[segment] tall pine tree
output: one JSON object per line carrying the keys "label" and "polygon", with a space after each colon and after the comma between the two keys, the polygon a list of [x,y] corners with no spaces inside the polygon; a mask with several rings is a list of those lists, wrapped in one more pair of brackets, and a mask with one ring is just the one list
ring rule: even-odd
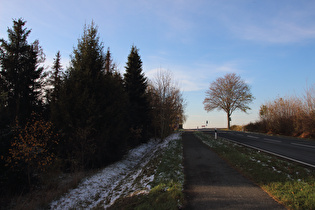
{"label": "tall pine tree", "polygon": [[124,84],[125,90],[128,95],[129,101],[129,114],[130,130],[132,134],[130,143],[133,145],[136,145],[147,140],[148,138],[148,131],[150,122],[149,113],[149,104],[148,97],[146,93],[147,85],[147,79],[144,74],[142,68],[142,62],[139,54],[139,50],[134,46],[132,46],[131,51],[128,57],[128,61],[126,64],[126,71],[124,75]]}
{"label": "tall pine tree", "polygon": [[[43,67],[39,66],[44,60],[44,54],[37,40],[30,44],[27,39],[31,31],[25,28],[26,21],[19,19],[17,20],[13,20],[13,27],[8,29],[8,40],[0,39],[0,94],[1,99],[0,112],[0,157],[7,157],[12,149],[11,147],[14,139],[15,121],[18,120],[20,126],[25,125],[30,117],[32,112],[37,112],[42,111],[42,107],[40,91],[42,84],[41,76],[42,76]],[[9,184],[9,189],[16,188],[13,186],[21,186],[23,183],[16,180],[22,180],[23,174],[11,171],[4,167],[4,161],[0,159],[0,173],[5,176],[5,185]]]}
{"label": "tall pine tree", "polygon": [[61,88],[63,72],[62,72],[61,55],[59,50],[56,54],[56,56],[54,59],[52,70],[50,73],[50,77],[48,81],[48,83],[51,87],[52,89],[49,90],[48,96],[48,100],[53,104],[55,104],[59,97],[60,88]]}
{"label": "tall pine tree", "polygon": [[24,27],[26,23],[26,21],[19,19],[13,21],[13,28],[8,30],[8,41],[0,39],[1,46],[0,51],[0,63],[1,67],[0,72],[1,78],[1,91],[6,97],[7,110],[10,116],[11,122],[16,119],[23,123],[30,115],[32,111],[36,111],[41,103],[40,98],[41,81],[40,80],[43,68],[38,65],[45,60],[41,48],[39,45],[37,40],[31,44],[28,43],[27,39],[31,31]]}
{"label": "tall pine tree", "polygon": [[105,60],[105,72],[106,74],[110,74],[117,73],[116,65],[115,64],[112,59],[111,55],[110,48],[108,48],[106,53]]}
{"label": "tall pine tree", "polygon": [[[93,23],[89,26],[85,26],[83,35],[78,41],[77,47],[75,48],[71,57],[71,65],[66,76],[60,92],[60,96],[57,102],[56,110],[53,114],[53,119],[68,139],[63,146],[63,154],[71,154],[71,159],[75,159],[75,163],[79,163],[81,167],[94,167],[103,165],[120,157],[124,153],[125,137],[123,117],[125,110],[125,98],[122,84],[119,80],[114,79],[113,75],[105,70],[106,58],[104,54],[104,48],[99,39],[97,27]],[[111,60],[110,55],[107,59]]]}

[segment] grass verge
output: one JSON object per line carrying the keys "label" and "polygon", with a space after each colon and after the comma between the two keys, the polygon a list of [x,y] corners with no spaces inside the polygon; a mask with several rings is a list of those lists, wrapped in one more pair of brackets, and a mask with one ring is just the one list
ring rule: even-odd
{"label": "grass verge", "polygon": [[290,162],[268,154],[233,143],[222,138],[215,139],[211,136],[200,132],[196,132],[195,135],[200,138],[200,139],[245,176],[252,180],[256,183],[271,196],[290,209],[315,209],[315,170],[311,168],[307,168],[296,163]]}
{"label": "grass verge", "polygon": [[184,178],[182,162],[182,156],[183,152],[182,147],[182,143],[181,139],[170,141],[170,142],[166,150],[160,155],[155,159],[151,161],[157,164],[156,169],[154,173],[154,178],[151,184],[151,189],[149,193],[141,194],[134,195],[119,199],[110,207],[107,209],[140,209],[177,209],[182,207],[184,200],[183,188]]}

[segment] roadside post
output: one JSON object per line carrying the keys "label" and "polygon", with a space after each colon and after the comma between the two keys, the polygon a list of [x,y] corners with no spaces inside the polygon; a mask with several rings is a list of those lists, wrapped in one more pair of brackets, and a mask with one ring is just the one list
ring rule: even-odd
{"label": "roadside post", "polygon": [[217,129],[215,127],[215,140],[217,140]]}

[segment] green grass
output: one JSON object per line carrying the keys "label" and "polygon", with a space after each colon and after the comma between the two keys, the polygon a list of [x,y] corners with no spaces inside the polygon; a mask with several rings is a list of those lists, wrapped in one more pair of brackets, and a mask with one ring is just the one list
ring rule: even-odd
{"label": "green grass", "polygon": [[158,165],[155,172],[154,179],[151,184],[152,188],[148,194],[139,194],[135,196],[128,197],[119,199],[108,209],[158,209],[180,209],[183,205],[184,199],[183,188],[184,178],[182,162],[182,156],[183,152],[182,147],[182,143],[181,139],[177,139],[170,142],[166,150],[152,162]]}
{"label": "green grass", "polygon": [[219,137],[217,141],[211,136],[198,132],[194,134],[199,137],[204,143],[208,145],[231,165],[257,184],[274,198],[290,209],[315,209],[315,169],[307,168],[299,164],[287,161],[265,153],[239,145],[223,139]]}

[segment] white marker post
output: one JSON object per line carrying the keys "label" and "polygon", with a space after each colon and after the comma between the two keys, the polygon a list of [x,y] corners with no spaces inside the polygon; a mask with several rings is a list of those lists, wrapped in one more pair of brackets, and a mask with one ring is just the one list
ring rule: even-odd
{"label": "white marker post", "polygon": [[217,140],[217,129],[215,127],[215,140]]}

